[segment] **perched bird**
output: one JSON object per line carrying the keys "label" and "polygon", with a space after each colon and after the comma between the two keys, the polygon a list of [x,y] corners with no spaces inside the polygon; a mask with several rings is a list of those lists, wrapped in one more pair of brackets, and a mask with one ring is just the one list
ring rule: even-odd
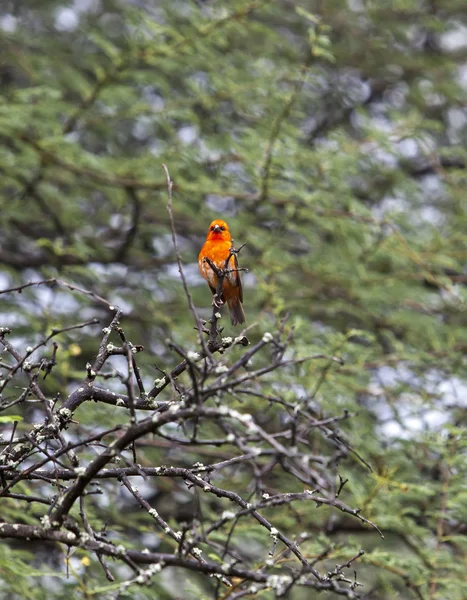
{"label": "perched bird", "polygon": [[[219,279],[217,274],[205,259],[209,258],[218,269],[225,269],[232,245],[232,238],[228,226],[223,220],[217,219],[210,224],[205,243],[202,248],[199,255],[198,264],[200,272],[203,278],[206,279],[213,294],[216,295],[219,283]],[[242,304],[243,300],[243,294],[240,273],[238,270],[234,270],[226,273],[223,281],[221,297],[215,297],[214,300],[218,304],[227,302],[230,312],[231,321],[234,326],[245,322],[245,316]],[[227,269],[234,269],[238,269],[237,255],[233,254],[228,262]]]}

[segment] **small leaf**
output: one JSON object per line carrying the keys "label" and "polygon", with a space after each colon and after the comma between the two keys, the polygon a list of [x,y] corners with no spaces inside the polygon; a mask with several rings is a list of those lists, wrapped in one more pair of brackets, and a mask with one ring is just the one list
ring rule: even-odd
{"label": "small leaf", "polygon": [[18,415],[7,415],[5,416],[0,416],[0,423],[13,423],[16,421],[21,422],[19,421],[23,421],[23,417],[22,417]]}
{"label": "small leaf", "polygon": [[320,18],[307,11],[301,7],[296,7],[295,10],[297,14],[303,17],[309,21],[317,25],[320,23]]}

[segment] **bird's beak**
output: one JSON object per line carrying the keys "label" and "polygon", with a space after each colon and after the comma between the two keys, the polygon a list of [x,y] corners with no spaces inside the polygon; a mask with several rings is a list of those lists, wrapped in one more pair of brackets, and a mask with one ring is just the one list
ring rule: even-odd
{"label": "bird's beak", "polygon": [[219,225],[215,225],[213,229],[214,233],[215,231],[216,233],[221,231],[221,229]]}

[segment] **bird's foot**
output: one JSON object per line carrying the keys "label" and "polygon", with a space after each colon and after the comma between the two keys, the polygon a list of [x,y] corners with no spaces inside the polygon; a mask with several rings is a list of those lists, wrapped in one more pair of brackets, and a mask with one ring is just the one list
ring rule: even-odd
{"label": "bird's foot", "polygon": [[214,294],[212,304],[217,308],[221,308],[223,305],[224,307],[224,301],[216,294]]}

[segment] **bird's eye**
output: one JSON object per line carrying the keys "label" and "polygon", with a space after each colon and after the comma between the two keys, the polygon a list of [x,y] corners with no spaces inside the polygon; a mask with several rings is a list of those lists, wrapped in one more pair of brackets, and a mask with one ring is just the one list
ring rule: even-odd
{"label": "bird's eye", "polygon": [[212,232],[214,230],[214,226],[210,228]]}
{"label": "bird's eye", "polygon": [[223,226],[221,226],[221,230],[224,231],[225,231],[225,227]]}

